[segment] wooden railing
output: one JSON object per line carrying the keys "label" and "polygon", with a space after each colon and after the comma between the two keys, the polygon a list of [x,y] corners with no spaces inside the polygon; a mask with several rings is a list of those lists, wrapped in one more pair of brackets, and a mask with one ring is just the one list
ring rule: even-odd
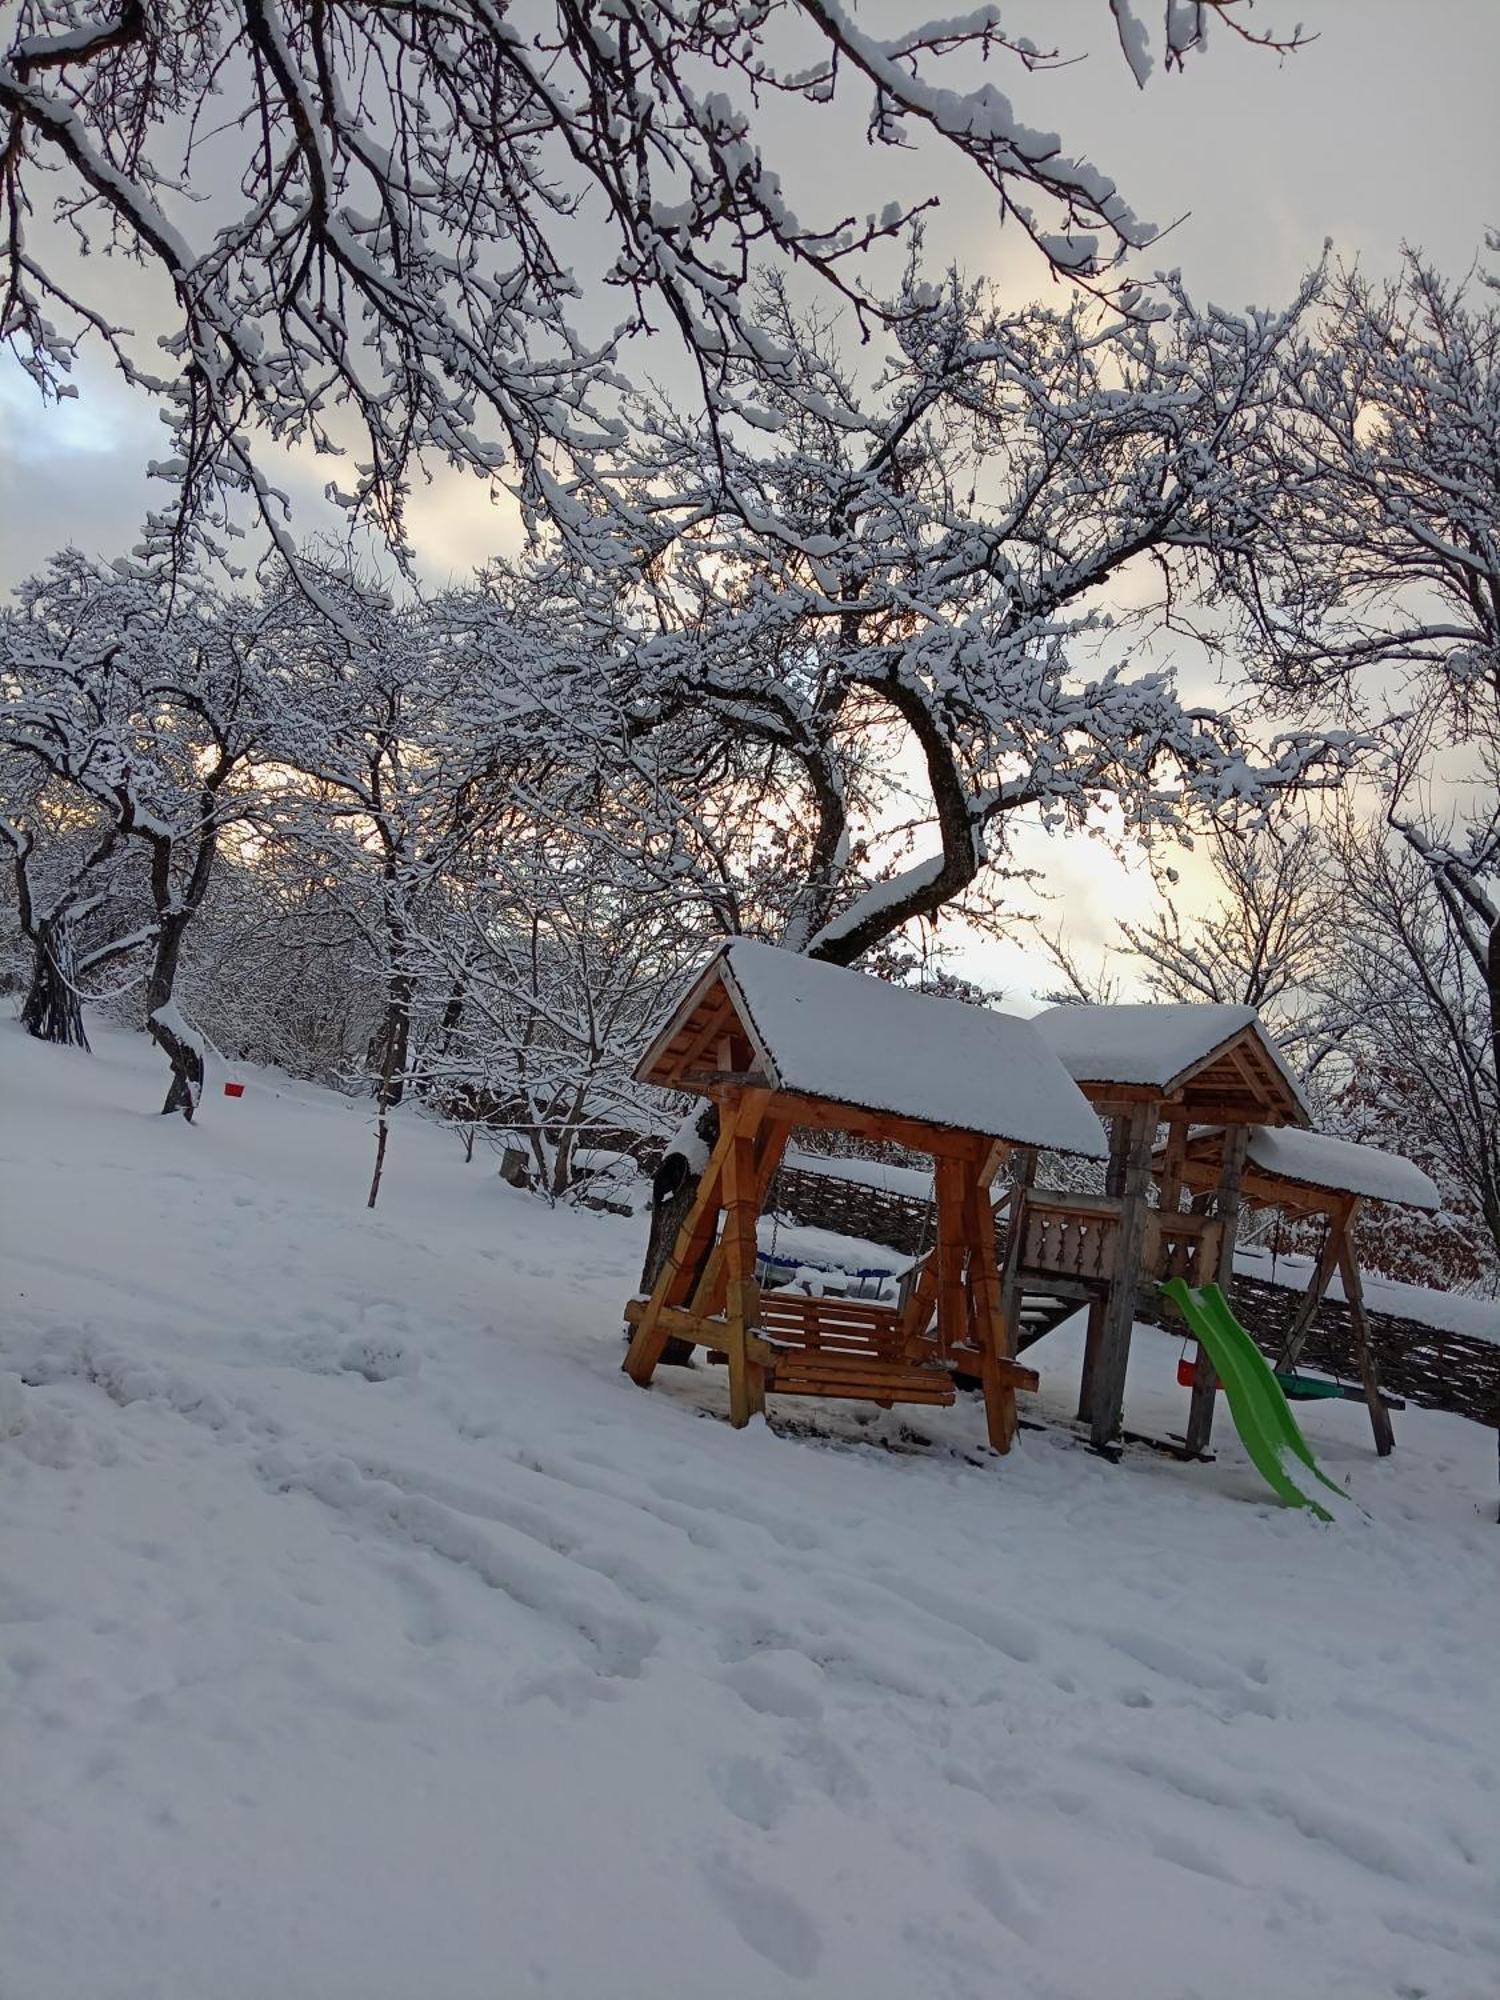
{"label": "wooden railing", "polygon": [[1193,1286],[1213,1281],[1216,1274],[1224,1224],[1217,1218],[1155,1210],[1149,1212],[1142,1261],[1143,1276],[1161,1282],[1180,1276]]}
{"label": "wooden railing", "polygon": [[1113,1277],[1120,1226],[1120,1205],[1110,1197],[1028,1193],[1021,1207],[1018,1224],[1022,1231],[1018,1262],[1021,1274],[1052,1277],[1105,1284]]}
{"label": "wooden railing", "polygon": [[[1018,1224],[1022,1232],[1018,1255],[1018,1273],[1023,1283],[1029,1278],[1061,1280],[1092,1286],[1106,1286],[1115,1275],[1121,1226],[1120,1203],[1108,1197],[1028,1192],[1022,1204]],[[1179,1275],[1195,1286],[1214,1278],[1223,1226],[1216,1218],[1148,1210],[1139,1274],[1144,1281],[1159,1282]]]}

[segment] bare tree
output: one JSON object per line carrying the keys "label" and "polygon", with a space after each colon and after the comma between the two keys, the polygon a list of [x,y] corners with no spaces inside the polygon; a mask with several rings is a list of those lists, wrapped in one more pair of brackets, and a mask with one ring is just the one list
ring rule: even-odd
{"label": "bare tree", "polygon": [[185,582],[173,593],[129,562],[101,565],[70,550],[21,588],[19,607],[0,631],[4,700],[0,704],[0,740],[76,795],[100,830],[45,913],[39,914],[31,887],[35,834],[10,833],[22,919],[36,932],[38,986],[64,1025],[76,1007],[80,966],[66,937],[90,878],[127,843],[144,853],[151,918],[136,935],[109,942],[106,958],[140,945],[150,949],[146,994],[147,1028],[172,1065],[172,1079],[163,1109],[192,1118],[204,1078],[202,1049],[174,1002],[184,936],[204,901],[223,829],[249,812],[249,800],[237,784],[256,747],[265,712],[255,680],[253,633],[239,631],[223,600]]}
{"label": "bare tree", "polygon": [[113,805],[81,804],[73,788],[56,780],[48,768],[24,752],[0,755],[0,839],[10,850],[17,928],[30,956],[20,1017],[27,1032],[44,1041],[89,1048],[82,1010],[86,999],[103,997],[102,974],[152,942],[152,925],[143,922],[136,883],[128,866],[126,827]]}
{"label": "bare tree", "polygon": [[[1284,409],[1262,438],[1280,481],[1262,538],[1228,563],[1248,619],[1254,673],[1271,696],[1304,716],[1315,703],[1383,726],[1392,751],[1383,792],[1386,823],[1410,864],[1404,866],[1371,828],[1346,841],[1347,881],[1385,933],[1370,962],[1373,970],[1401,965],[1423,1000],[1430,1064],[1454,1110],[1463,1103],[1467,1185],[1493,1228],[1494,1078],[1500,1055],[1500,304],[1441,278],[1421,256],[1408,252],[1400,279],[1380,288],[1349,272],[1332,284],[1323,321],[1290,348]],[[1485,1050],[1474,1049],[1474,1006],[1483,1014]]]}
{"label": "bare tree", "polygon": [[[965,159],[992,200],[1058,272],[1090,282],[1150,235],[1105,173],[1022,119],[980,68],[1034,78],[1062,58],[1003,30],[993,9],[877,35],[836,0],[756,0],[747,8],[683,8],[662,0],[506,6],[495,0],[411,0],[400,6],[277,0],[20,0],[0,73],[0,200],[5,220],[4,334],[44,391],[61,391],[78,338],[100,340],[128,379],[170,407],[175,449],[160,469],[183,489],[169,536],[248,491],[290,557],[277,494],[255,455],[263,440],[351,450],[360,469],[340,498],[395,535],[414,463],[427,452],[487,476],[518,467],[532,503],[557,512],[556,462],[587,462],[609,438],[614,362],[628,336],[670,326],[698,371],[711,421],[731,404],[730,369],[782,374],[777,342],[753,312],[751,276],[768,262],[798,267],[868,318],[881,310],[862,279],[862,252],[902,236],[929,201],[883,190],[863,217],[794,210],[764,144],[780,106],[825,125],[852,92],[868,103],[867,140],[878,152],[926,135]],[[1289,48],[1299,39],[1253,31],[1238,0],[1164,0],[1156,49],[1165,68],[1180,66],[1214,20],[1239,37]],[[98,265],[73,258],[72,246],[129,257],[152,274],[159,345],[120,324]],[[1137,84],[1154,65],[1143,9],[1127,0],[1095,1],[1099,27],[1117,36]]]}
{"label": "bare tree", "polygon": [[1500,1093],[1492,1039],[1493,995],[1485,964],[1466,943],[1431,857],[1347,813],[1336,840],[1340,918],[1328,968],[1329,1006],[1342,1017],[1339,1051],[1323,1082],[1332,1113],[1349,1136],[1379,1144],[1415,1159],[1431,1173],[1446,1197],[1445,1209],[1434,1225],[1405,1231],[1398,1246],[1408,1257],[1404,1274],[1428,1282],[1500,1285]]}
{"label": "bare tree", "polygon": [[1173,882],[1168,884],[1161,913],[1138,924],[1120,923],[1120,935],[1141,965],[1145,988],[1156,1000],[1247,1004],[1256,1008],[1280,1043],[1307,1074],[1315,1070],[1329,1048],[1330,1025],[1318,990],[1337,944],[1341,904],[1335,864],[1325,842],[1302,809],[1294,809],[1252,828],[1212,825],[1205,839],[1215,878],[1214,900],[1206,910],[1185,913]]}

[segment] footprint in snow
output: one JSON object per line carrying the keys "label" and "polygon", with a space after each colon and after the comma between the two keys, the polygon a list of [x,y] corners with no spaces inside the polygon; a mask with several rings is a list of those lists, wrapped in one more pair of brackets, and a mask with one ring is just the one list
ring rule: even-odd
{"label": "footprint in snow", "polygon": [[739,1819],[764,1831],[771,1831],[785,1815],[791,1798],[790,1787],[781,1773],[761,1760],[746,1756],[733,1756],[713,1771],[711,1782],[722,1803]]}
{"label": "footprint in snow", "polygon": [[788,1892],[759,1880],[724,1855],[701,1863],[701,1874],[708,1894],[746,1945],[787,1976],[807,1980],[815,1974],[822,1955],[822,1936],[816,1920],[804,1904]]}
{"label": "footprint in snow", "polygon": [[962,1873],[967,1886],[975,1899],[993,1918],[1026,1942],[1034,1942],[1037,1929],[1037,1915],[1034,1905],[1011,1873],[991,1850],[975,1844],[967,1847],[962,1855]]}
{"label": "footprint in snow", "polygon": [[756,1713],[788,1719],[814,1721],[820,1718],[823,1710],[823,1676],[821,1670],[804,1655],[786,1650],[752,1656],[726,1668],[720,1678]]}

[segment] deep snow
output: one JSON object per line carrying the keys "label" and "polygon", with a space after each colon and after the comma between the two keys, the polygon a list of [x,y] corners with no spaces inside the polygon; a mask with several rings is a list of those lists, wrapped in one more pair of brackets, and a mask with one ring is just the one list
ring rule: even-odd
{"label": "deep snow", "polygon": [[[361,1107],[251,1071],[244,1099],[224,1101],[214,1063],[198,1128],[157,1117],[165,1068],[144,1039],[100,1032],[95,1056],[43,1048],[0,1028],[0,1242],[8,1296],[0,1365],[25,1378],[0,1394],[0,1992],[6,2000],[690,2000],[795,1994],[971,2000],[1492,1999],[1500,1983],[1495,1436],[1460,1420],[1408,1409],[1392,1460],[1376,1461],[1361,1406],[1306,1405],[1302,1418],[1324,1465],[1370,1512],[1331,1529],[1269,1500],[1220,1417],[1217,1463],[1191,1468],[1143,1451],[1110,1468],[1069,1433],[1078,1352],[1069,1329],[1034,1350],[1045,1388],[1010,1459],[989,1456],[977,1406],[915,1417],[772,1401],[781,1429],[728,1430],[722,1376],[665,1369],[646,1393],[620,1375],[620,1309],[639,1268],[640,1222],[545,1209],[412,1117],[397,1122],[379,1212],[363,1209],[372,1138]],[[1141,1331],[1126,1419],[1143,1430],[1181,1425],[1175,1340]]]}

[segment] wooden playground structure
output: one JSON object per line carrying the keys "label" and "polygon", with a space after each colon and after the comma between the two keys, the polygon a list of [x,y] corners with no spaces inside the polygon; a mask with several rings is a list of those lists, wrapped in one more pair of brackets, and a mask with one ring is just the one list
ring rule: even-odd
{"label": "wooden playground structure", "polygon": [[[642,1079],[714,1098],[720,1133],[678,1237],[649,1298],[631,1301],[625,1314],[634,1331],[624,1366],[636,1383],[648,1384],[670,1337],[704,1347],[728,1364],[732,1423],[742,1425],[764,1408],[766,1394],[851,1397],[881,1403],[952,1404],[957,1372],[980,1379],[991,1445],[1006,1452],[1016,1431],[1016,1390],[1037,1388],[1037,1375],[1016,1359],[1003,1300],[990,1186],[1015,1147],[1039,1145],[1098,1159],[1105,1146],[1086,1103],[1026,1023],[1002,1015],[924,999],[868,978],[738,940],[715,955],[637,1068]],[[902,1307],[765,1293],[756,1281],[757,1222],[791,1132],[800,1127],[845,1132],[898,1144],[934,1160],[938,1237]],[[905,1071],[902,1058],[914,1045],[922,1052]]]}
{"label": "wooden playground structure", "polygon": [[[771,1394],[947,1406],[965,1377],[982,1388],[990,1445],[1008,1452],[1017,1428],[1016,1394],[1039,1386],[1021,1350],[1080,1306],[1089,1314],[1078,1411],[1094,1445],[1107,1446],[1119,1432],[1133,1325],[1142,1293],[1173,1277],[1228,1287],[1240,1207],[1270,1204],[1326,1218],[1327,1234],[1300,1325],[1302,1336],[1336,1268],[1355,1314],[1361,1310],[1353,1223],[1366,1195],[1434,1207],[1437,1191],[1409,1163],[1307,1132],[1309,1110],[1296,1083],[1252,1008],[1214,1005],[1056,1007],[1031,1021],[914,993],[746,940],[732,940],[704,966],[639,1064],[637,1078],[714,1101],[719,1133],[651,1295],[629,1302],[626,1373],[648,1385],[670,1339],[685,1342],[728,1367],[731,1422],[743,1426]],[[897,1305],[769,1290],[757,1281],[757,1226],[789,1139],[804,1128],[893,1143],[932,1160],[936,1237]],[[1036,1184],[1043,1154],[1104,1162],[1103,1194],[1051,1191]],[[1183,1451],[1198,1456],[1209,1442],[1216,1388],[1210,1361],[1199,1350]],[[1390,1421],[1365,1340],[1356,1357],[1380,1452],[1390,1450]]]}

